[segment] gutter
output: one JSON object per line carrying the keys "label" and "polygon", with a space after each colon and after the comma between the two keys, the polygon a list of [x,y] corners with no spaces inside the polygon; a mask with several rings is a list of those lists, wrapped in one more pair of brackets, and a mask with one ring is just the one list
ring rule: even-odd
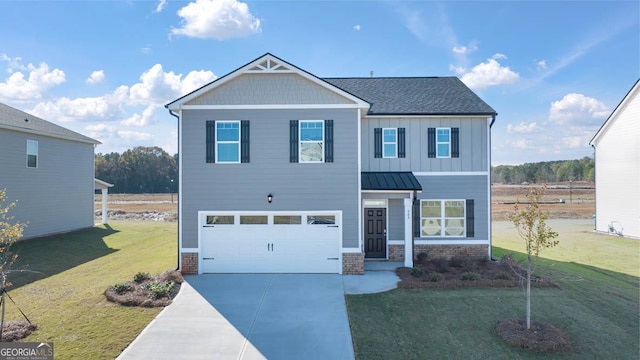
{"label": "gutter", "polygon": [[494,113],[492,116],[492,120],[490,124],[490,128],[492,127],[495,122],[497,114],[498,113]]}
{"label": "gutter", "polygon": [[[181,185],[179,182],[178,187],[178,193],[177,200],[178,210],[177,223],[178,229],[177,238],[178,242],[177,251],[177,263],[176,270],[180,270],[180,225],[181,220],[180,207],[181,195],[179,189]],[[180,117],[167,107],[167,109],[171,115],[175,117],[179,123]],[[178,143],[178,162],[180,162],[180,157],[181,155],[179,151],[181,149]],[[177,129],[178,127],[178,132],[177,137],[179,142],[180,137],[179,130],[180,132],[180,127],[178,123]],[[180,168],[178,163],[178,180],[181,180],[179,176]]]}

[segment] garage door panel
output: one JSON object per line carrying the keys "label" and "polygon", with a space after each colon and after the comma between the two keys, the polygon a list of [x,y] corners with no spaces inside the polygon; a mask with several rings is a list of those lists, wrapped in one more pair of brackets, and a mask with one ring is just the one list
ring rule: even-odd
{"label": "garage door panel", "polygon": [[[300,214],[301,220],[299,224],[274,224],[274,217],[284,213],[277,212],[254,214],[260,216],[265,214],[269,216],[269,225],[239,224],[239,213],[224,213],[235,216],[235,223],[227,225],[204,225],[200,232],[200,247],[203,272],[224,273],[339,273],[341,268],[339,257],[341,230],[340,224],[309,224],[305,222],[306,214]],[[329,218],[340,219],[339,212],[328,214]],[[203,220],[209,215],[222,215],[215,212],[201,214]],[[276,221],[288,220],[286,215]],[[291,217],[295,221],[295,215]]]}

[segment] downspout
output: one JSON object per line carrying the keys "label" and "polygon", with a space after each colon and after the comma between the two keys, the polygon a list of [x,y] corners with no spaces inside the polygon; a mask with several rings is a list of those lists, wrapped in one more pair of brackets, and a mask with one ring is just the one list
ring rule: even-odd
{"label": "downspout", "polygon": [[598,231],[597,230],[597,206],[598,202],[596,201],[597,199],[597,195],[596,176],[597,169],[596,164],[596,146],[592,142],[591,146],[593,149],[594,169],[594,212],[593,216],[594,222],[594,232]]}
{"label": "downspout", "polygon": [[[179,232],[181,219],[181,215],[179,210],[180,208],[181,195],[179,190],[181,186],[179,174],[180,172],[180,168],[179,164],[181,156],[180,151],[179,153],[180,148],[180,144],[178,143],[178,164],[176,164],[178,167],[178,188],[177,205],[178,209],[177,224],[177,239],[178,243],[177,250],[177,263],[176,270],[180,270],[180,234]],[[177,125],[178,132],[177,136],[178,142],[180,141],[180,128],[179,123],[180,117],[171,110],[167,108],[170,114],[175,117],[178,121],[178,127]]]}
{"label": "downspout", "polygon": [[488,136],[489,166],[488,184],[489,188],[488,191],[489,213],[489,218],[490,220],[488,225],[489,237],[489,245],[488,254],[489,260],[493,260],[492,253],[492,248],[493,242],[492,235],[493,237],[492,226],[492,216],[491,212],[492,208],[492,199],[491,192],[492,188],[491,169],[492,160],[491,157],[491,146],[492,148],[491,139],[491,129],[496,119],[497,113],[492,114],[492,119],[489,126]]}

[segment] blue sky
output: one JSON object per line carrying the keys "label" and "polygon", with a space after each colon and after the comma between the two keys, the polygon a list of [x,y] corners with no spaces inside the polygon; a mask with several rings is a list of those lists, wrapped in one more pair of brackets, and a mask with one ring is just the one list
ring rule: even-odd
{"label": "blue sky", "polygon": [[268,52],[320,77],[378,76],[458,76],[500,114],[493,128],[493,165],[580,158],[593,155],[588,141],[640,76],[640,3],[636,1],[416,1],[385,2],[369,1],[253,1],[221,0],[161,1],[0,1],[0,101],[102,141],[96,152],[121,152],[135,146],[161,146],[171,154],[177,152],[176,123],[162,105]]}

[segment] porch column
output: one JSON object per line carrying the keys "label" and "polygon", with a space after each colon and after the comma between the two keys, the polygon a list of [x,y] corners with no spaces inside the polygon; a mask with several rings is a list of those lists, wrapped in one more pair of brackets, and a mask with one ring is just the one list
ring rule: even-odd
{"label": "porch column", "polygon": [[108,187],[107,189],[106,187],[101,189],[102,199],[102,224],[108,224]]}
{"label": "porch column", "polygon": [[413,216],[412,212],[413,208],[413,200],[410,198],[404,198],[404,211],[405,215],[404,230],[404,266],[411,268],[413,267],[413,241],[412,222]]}

